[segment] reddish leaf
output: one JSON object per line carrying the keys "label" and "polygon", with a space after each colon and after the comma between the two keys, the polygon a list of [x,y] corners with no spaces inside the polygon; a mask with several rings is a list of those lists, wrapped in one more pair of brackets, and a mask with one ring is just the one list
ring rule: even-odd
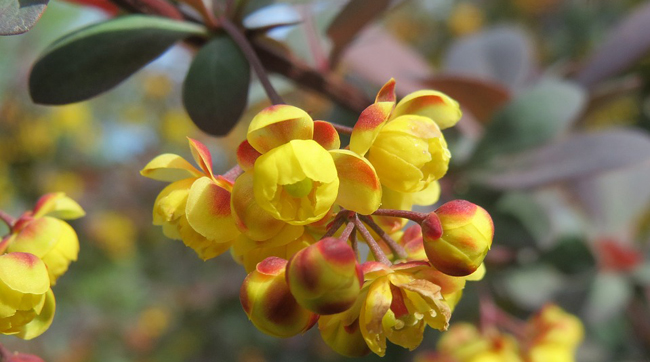
{"label": "reddish leaf", "polygon": [[359,32],[362,29],[388,8],[391,0],[351,0],[346,5],[331,23],[327,30],[327,34],[334,44],[330,56],[330,61],[333,65],[337,63],[343,50],[349,45]]}
{"label": "reddish leaf", "polygon": [[577,81],[586,86],[591,87],[601,81],[617,74],[625,70],[646,55],[650,49],[650,8],[650,3],[646,3],[634,9],[610,34],[602,46],[593,54],[584,67],[577,76]]}
{"label": "reddish leaf", "polygon": [[470,77],[447,75],[438,75],[423,82],[428,87],[445,93],[459,102],[461,106],[470,111],[476,119],[484,123],[488,122],[496,111],[509,101],[511,97],[511,93],[508,89],[497,83]]}

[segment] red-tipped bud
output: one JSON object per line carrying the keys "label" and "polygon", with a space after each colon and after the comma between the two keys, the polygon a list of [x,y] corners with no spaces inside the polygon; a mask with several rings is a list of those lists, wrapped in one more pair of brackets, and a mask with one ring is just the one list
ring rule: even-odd
{"label": "red-tipped bud", "polygon": [[301,307],[290,292],[285,279],[285,273],[287,261],[276,257],[269,257],[258,264],[256,270],[252,272],[245,278],[240,291],[240,300],[243,308],[249,318],[258,329],[267,334],[278,337],[290,337],[306,331],[312,327],[318,319],[317,315]]}
{"label": "red-tipped bud", "polygon": [[430,262],[437,269],[449,275],[456,276],[465,276],[471,274],[480,266],[492,243],[494,229],[491,217],[483,208],[464,200],[454,200],[443,205],[433,213],[429,214],[422,224],[425,251]]}
{"label": "red-tipped bud", "polygon": [[321,240],[295,254],[287,266],[287,281],[291,291],[300,305],[319,314],[325,315],[339,313],[348,309],[353,305],[357,298],[363,283],[363,276],[354,251],[346,242],[340,239],[330,237]]}

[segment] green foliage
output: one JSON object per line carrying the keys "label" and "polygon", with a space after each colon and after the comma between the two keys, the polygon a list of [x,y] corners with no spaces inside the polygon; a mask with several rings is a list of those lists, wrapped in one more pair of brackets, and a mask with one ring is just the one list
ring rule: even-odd
{"label": "green foliage", "polygon": [[67,104],[89,99],[114,87],[163,53],[175,43],[190,36],[205,34],[205,29],[198,25],[149,16],[131,15],[121,17],[81,29],[61,38],[51,45],[34,65],[29,80],[30,94],[35,102],[43,104]]}
{"label": "green foliage", "polygon": [[226,135],[235,125],[246,107],[250,80],[250,67],[245,57],[234,42],[227,35],[219,35],[203,46],[194,59],[183,84],[183,103],[193,121],[200,129],[209,134],[221,136]]}

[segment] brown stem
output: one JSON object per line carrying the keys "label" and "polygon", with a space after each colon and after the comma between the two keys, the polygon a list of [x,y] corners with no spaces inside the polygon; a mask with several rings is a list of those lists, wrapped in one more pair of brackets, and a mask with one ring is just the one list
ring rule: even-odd
{"label": "brown stem", "polygon": [[132,13],[138,13],[161,16],[177,20],[183,20],[184,18],[183,14],[172,4],[162,0],[110,0],[120,7]]}
{"label": "brown stem", "polygon": [[343,134],[351,135],[354,128],[346,126],[337,124],[335,123],[329,122],[334,128],[338,133]]}
{"label": "brown stem", "polygon": [[386,256],[381,248],[361,221],[356,214],[353,221],[357,229],[365,240],[369,247],[376,260],[388,266],[392,266],[392,264]]}
{"label": "brown stem", "polygon": [[15,223],[17,219],[12,216],[1,210],[0,211],[0,220],[1,220],[11,229]]}
{"label": "brown stem", "polygon": [[426,218],[428,214],[412,211],[405,210],[383,209],[378,209],[371,215],[382,216],[395,217],[404,218],[420,223]]}
{"label": "brown stem", "polygon": [[344,214],[345,213],[341,212],[336,215],[336,216],[321,239],[333,236],[336,232],[343,224],[346,221],[347,217],[346,218]]}
{"label": "brown stem", "polygon": [[278,73],[292,80],[303,87],[320,93],[342,106],[351,110],[357,113],[361,113],[372,101],[358,89],[353,87],[331,72],[324,73],[314,69],[298,59],[284,53],[280,50],[263,41],[263,37],[252,41],[252,44],[267,70]]}
{"label": "brown stem", "polygon": [[237,44],[244,55],[255,72],[267,95],[272,104],[283,104],[284,102],[271,83],[265,68],[250,42],[237,26],[230,20],[222,16],[221,21],[221,26]]}
{"label": "brown stem", "polygon": [[397,258],[395,259],[407,259],[408,255],[405,249],[386,233],[379,225],[374,222],[370,216],[360,215],[360,219],[381,237],[391,249]]}

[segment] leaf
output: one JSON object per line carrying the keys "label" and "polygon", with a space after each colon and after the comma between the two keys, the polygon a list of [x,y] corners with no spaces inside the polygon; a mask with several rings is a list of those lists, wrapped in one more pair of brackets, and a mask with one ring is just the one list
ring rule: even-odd
{"label": "leaf", "polygon": [[345,52],[344,61],[351,72],[373,84],[380,86],[384,84],[391,78],[395,78],[397,82],[396,90],[400,97],[423,88],[421,81],[432,77],[433,71],[427,60],[415,50],[380,27],[372,27],[362,32],[357,41]]}
{"label": "leaf", "polygon": [[255,11],[246,17],[243,22],[244,27],[249,30],[269,30],[277,27],[293,25],[299,24],[302,20],[299,12],[292,6],[288,4],[273,4]]}
{"label": "leaf", "polygon": [[598,273],[595,279],[588,297],[585,308],[586,317],[593,323],[599,323],[604,322],[622,313],[632,296],[632,289],[627,279],[624,275],[612,273]]}
{"label": "leaf", "polygon": [[205,28],[194,24],[157,17],[140,15],[129,15],[86,27],[69,34],[54,42],[34,65],[30,75],[29,84],[31,97],[36,103],[56,105],[72,103],[89,99],[114,87],[163,53],[176,42],[193,35],[205,34]]}
{"label": "leaf", "polygon": [[351,0],[346,5],[339,13],[327,29],[327,35],[332,40],[333,46],[330,55],[330,61],[333,65],[337,63],[343,51],[352,41],[360,31],[388,8],[390,4],[391,0]]}
{"label": "leaf", "polygon": [[510,100],[511,94],[509,90],[498,83],[488,80],[464,76],[446,75],[437,75],[424,81],[423,84],[427,86],[445,93],[459,102],[461,106],[467,109],[481,122],[486,123],[491,119],[495,112]]}
{"label": "leaf", "polygon": [[501,26],[470,36],[462,38],[454,43],[446,53],[443,61],[445,72],[461,75],[478,77],[482,79],[495,81],[511,89],[519,87],[528,79],[533,69],[533,47],[529,38],[521,28],[512,26]]}
{"label": "leaf", "polygon": [[583,90],[571,83],[552,79],[544,79],[534,86],[523,91],[500,111],[486,128],[485,133],[474,152],[474,161],[484,161],[498,154],[519,152],[529,148],[541,145],[552,139],[567,129],[573,120],[577,117],[584,106],[586,97]]}
{"label": "leaf", "polygon": [[191,65],[183,85],[183,102],[193,122],[202,130],[207,133],[220,136],[225,135],[234,127],[246,107],[250,80],[250,69],[248,61],[235,43],[227,35],[221,35],[214,38],[199,51]]}
{"label": "leaf", "polygon": [[553,183],[589,177],[641,163],[646,162],[650,163],[650,138],[647,134],[637,131],[619,129],[596,133],[578,134],[553,144],[538,149],[514,156],[500,158],[494,162],[495,167],[487,173],[476,174],[476,178],[478,182],[497,189],[519,189],[537,187]]}
{"label": "leaf", "polygon": [[0,0],[0,35],[14,35],[24,33],[30,30],[40,18],[47,6],[49,0]]}
{"label": "leaf", "polygon": [[650,50],[650,15],[650,3],[646,3],[633,9],[631,13],[610,33],[603,45],[599,47],[587,62],[583,69],[577,75],[576,80],[583,85],[587,87],[591,87],[600,82],[625,70],[646,55]]}
{"label": "leaf", "polygon": [[503,284],[505,289],[514,301],[519,305],[526,308],[534,310],[541,308],[546,303],[554,299],[554,295],[563,289],[563,281],[562,276],[558,271],[551,267],[543,264],[526,266],[507,274]]}

